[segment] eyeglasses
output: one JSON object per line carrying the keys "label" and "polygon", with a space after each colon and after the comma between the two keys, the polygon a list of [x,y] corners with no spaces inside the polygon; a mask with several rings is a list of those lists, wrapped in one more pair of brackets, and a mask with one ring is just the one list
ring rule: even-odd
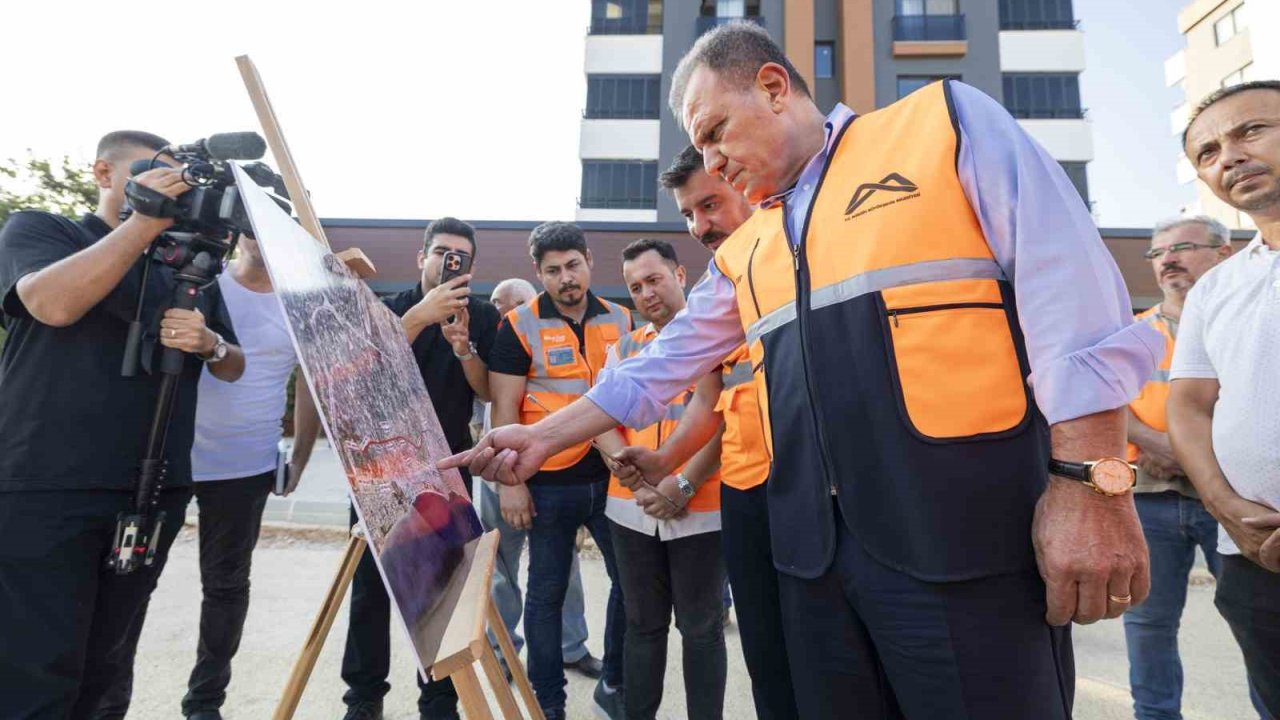
{"label": "eyeglasses", "polygon": [[1144,254],[1145,258],[1150,260],[1157,259],[1170,252],[1181,252],[1196,249],[1214,249],[1222,245],[1203,244],[1191,242],[1180,242],[1168,246],[1148,249]]}

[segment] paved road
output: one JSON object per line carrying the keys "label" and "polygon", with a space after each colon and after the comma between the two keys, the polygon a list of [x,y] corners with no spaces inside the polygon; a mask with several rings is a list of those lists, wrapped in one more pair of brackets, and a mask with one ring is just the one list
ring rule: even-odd
{"label": "paved road", "polygon": [[[254,560],[253,600],[225,711],[228,720],[255,720],[269,718],[341,554],[342,535],[339,529],[287,530],[267,528]],[[194,532],[189,526],[180,536],[154,599],[140,648],[133,718],[176,718],[193,657],[200,595]],[[1190,720],[1239,720],[1250,717],[1241,660],[1227,629],[1212,605],[1212,586],[1201,584],[1192,586],[1182,633],[1187,680],[1186,717]],[[1122,628],[1118,622],[1104,622],[1075,632],[1079,673],[1076,717],[1087,720],[1132,718],[1127,688],[1127,669]],[[345,605],[317,666],[296,718],[341,718],[344,687],[338,674],[347,621]],[[393,689],[387,699],[387,717],[396,720],[416,719],[413,674],[407,640],[393,632]],[[598,655],[602,649],[603,605],[607,581],[601,560],[584,556],[583,579],[589,602],[590,645]],[[753,716],[746,673],[742,663],[736,628],[728,633],[730,667],[725,717],[744,718]],[[661,718],[684,718],[679,640],[670,645],[667,691]],[[589,718],[592,682],[570,674],[570,717]]]}

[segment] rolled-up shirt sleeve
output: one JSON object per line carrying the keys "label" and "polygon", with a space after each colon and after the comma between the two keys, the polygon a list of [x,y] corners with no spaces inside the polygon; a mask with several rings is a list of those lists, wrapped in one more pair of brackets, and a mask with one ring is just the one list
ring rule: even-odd
{"label": "rolled-up shirt sleeve", "polygon": [[1163,355],[1164,339],[1149,323],[1134,323],[1129,295],[1116,263],[1103,243],[1090,214],[1062,167],[999,104],[978,90],[960,83],[951,83],[961,136],[958,170],[962,186],[979,219],[990,248],[1013,287],[1031,369],[1030,381],[1038,407],[1051,424],[1125,406],[1136,397]]}
{"label": "rolled-up shirt sleeve", "polygon": [[600,372],[596,385],[585,396],[621,424],[637,429],[647,427],[661,419],[670,400],[717,365],[746,340],[738,312],[734,286],[711,262],[709,271],[690,293],[686,308],[675,317],[643,351],[612,368],[607,367]]}

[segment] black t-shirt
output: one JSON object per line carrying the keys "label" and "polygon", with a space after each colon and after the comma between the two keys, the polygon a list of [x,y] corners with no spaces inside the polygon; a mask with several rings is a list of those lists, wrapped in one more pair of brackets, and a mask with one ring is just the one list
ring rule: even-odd
{"label": "black t-shirt", "polygon": [[[511,375],[526,377],[533,361],[509,321],[504,318],[498,332],[489,366],[490,371]],[[608,469],[598,451],[592,449],[577,463],[569,468],[553,471],[540,471],[532,476],[528,482],[532,484],[563,485],[597,482],[609,477]],[[561,314],[556,306],[544,293],[538,296],[538,308],[541,318],[558,318],[567,323],[577,337],[580,353],[585,356],[585,335],[584,324],[592,317],[608,313],[608,308],[592,293],[587,291],[587,309],[581,324]]]}
{"label": "black t-shirt", "polygon": [[[161,376],[159,370],[162,346],[156,340],[161,316],[171,301],[174,271],[141,256],[115,289],[74,324],[61,328],[44,325],[30,316],[15,290],[20,279],[84,249],[106,236],[112,229],[93,214],[76,221],[42,212],[21,212],[10,216],[0,233],[0,317],[9,335],[0,357],[0,490],[132,489],[155,408]],[[168,470],[167,487],[191,483],[190,453],[193,439],[198,382],[203,362],[188,354],[176,393],[165,448]],[[120,376],[128,329],[136,309],[145,264],[151,264],[144,304],[143,363],[154,369],[152,374],[141,368],[135,378]],[[216,283],[202,291],[197,303],[209,327],[233,344],[236,338]]]}
{"label": "black t-shirt", "polygon": [[[443,335],[439,324],[426,327],[415,339],[411,346],[436,413],[451,451],[457,453],[472,448],[469,423],[473,413],[474,392],[467,380],[461,361],[454,356],[453,349]],[[468,304],[470,340],[476,345],[478,357],[487,364],[491,354],[500,317],[496,308],[487,301],[469,297]],[[424,297],[419,284],[410,289],[384,299],[385,306],[401,317]]]}

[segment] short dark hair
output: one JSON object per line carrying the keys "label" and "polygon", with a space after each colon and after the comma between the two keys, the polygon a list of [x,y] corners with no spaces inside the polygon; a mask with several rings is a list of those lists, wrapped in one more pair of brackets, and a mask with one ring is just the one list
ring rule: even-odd
{"label": "short dark hair", "polygon": [[647,238],[642,238],[632,242],[623,249],[622,256],[624,262],[631,261],[635,259],[646,252],[652,251],[656,252],[666,261],[674,267],[680,265],[673,244],[663,240]]}
{"label": "short dark hair", "polygon": [[705,66],[720,78],[741,87],[749,87],[762,66],[768,63],[778,64],[786,70],[792,86],[805,97],[813,98],[807,82],[764,28],[748,21],[734,21],[713,29],[700,37],[679,63],[673,75],[668,103],[678,122],[683,126],[683,102],[689,79],[698,68]]}
{"label": "short dark hair", "polygon": [[559,221],[551,221],[540,224],[532,230],[529,239],[530,253],[536,264],[540,265],[544,255],[548,252],[559,251],[579,251],[585,256],[587,252],[587,246],[585,234],[578,226],[572,223]]}
{"label": "short dark hair", "polygon": [[690,144],[675,156],[671,164],[660,176],[660,183],[663,188],[672,191],[683,187],[694,173],[704,171],[704,160],[702,154]]}
{"label": "short dark hair", "polygon": [[145,149],[157,152],[170,144],[167,140],[157,135],[145,131],[129,130],[112,131],[103,136],[97,145],[96,158],[105,158],[127,148],[136,148]]}
{"label": "short dark hair", "polygon": [[477,247],[474,227],[465,222],[453,217],[443,217],[432,221],[427,226],[424,233],[424,251],[430,247],[432,239],[437,235],[446,234],[464,237],[469,241],[472,249],[471,256],[475,258]]}
{"label": "short dark hair", "polygon": [[1222,88],[1211,93],[1198,104],[1192,113],[1182,134],[1182,145],[1185,150],[1190,128],[1202,113],[1213,105],[1229,97],[1252,90],[1270,90],[1280,92],[1280,80],[1261,80],[1242,83]]}

